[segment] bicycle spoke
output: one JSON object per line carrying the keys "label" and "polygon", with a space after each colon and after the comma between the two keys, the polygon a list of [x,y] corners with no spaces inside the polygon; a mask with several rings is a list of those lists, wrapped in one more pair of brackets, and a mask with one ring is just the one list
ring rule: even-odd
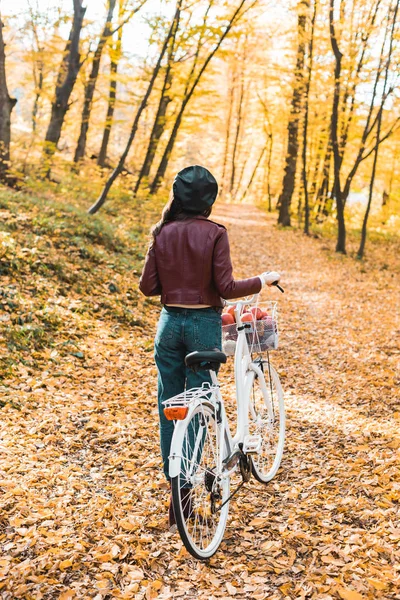
{"label": "bicycle spoke", "polygon": [[[188,423],[184,436],[180,459],[180,475],[172,481],[175,513],[179,531],[188,550],[194,555],[201,558],[212,555],[218,547],[224,531],[228,512],[228,504],[219,511],[215,511],[215,506],[229,498],[229,479],[225,476],[218,477],[218,467],[221,456],[225,456],[227,452],[224,432],[220,431],[214,408],[209,405],[201,404]],[[179,502],[176,508],[176,498]]]}
{"label": "bicycle spoke", "polygon": [[278,376],[267,358],[269,362],[257,363],[262,368],[264,381],[260,381],[260,374],[254,381],[251,394],[250,419],[249,430],[251,435],[261,436],[261,449],[259,453],[253,455],[253,473],[259,481],[265,483],[273,477],[279,467],[283,450],[285,427],[285,417],[283,395]]}

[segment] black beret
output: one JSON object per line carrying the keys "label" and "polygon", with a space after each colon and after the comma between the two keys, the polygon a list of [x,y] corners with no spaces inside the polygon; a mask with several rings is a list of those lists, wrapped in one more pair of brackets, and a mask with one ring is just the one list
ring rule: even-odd
{"label": "black beret", "polygon": [[173,190],[174,198],[179,201],[184,211],[200,213],[211,207],[215,201],[218,191],[218,185],[216,180],[212,174],[204,167],[197,165],[187,167],[179,172],[176,176],[173,185]]}

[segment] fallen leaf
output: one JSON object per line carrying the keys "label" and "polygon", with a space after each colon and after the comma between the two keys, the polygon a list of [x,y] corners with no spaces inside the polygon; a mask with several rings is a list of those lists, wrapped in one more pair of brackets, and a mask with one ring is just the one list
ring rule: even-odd
{"label": "fallen leaf", "polygon": [[343,600],[363,600],[364,596],[363,596],[359,593],[356,591],[348,589],[341,588],[337,590],[340,596]]}

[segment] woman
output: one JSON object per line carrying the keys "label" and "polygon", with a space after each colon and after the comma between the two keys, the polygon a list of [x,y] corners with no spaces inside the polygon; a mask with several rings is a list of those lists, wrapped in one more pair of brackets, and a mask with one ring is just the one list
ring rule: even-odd
{"label": "woman", "polygon": [[[141,291],[147,296],[161,295],[162,309],[155,340],[155,359],[158,371],[158,401],[161,447],[165,476],[169,482],[169,454],[174,424],[165,418],[163,411],[163,401],[190,388],[201,386],[204,381],[211,381],[209,373],[204,371],[195,373],[185,367],[184,357],[190,352],[203,349],[221,349],[221,315],[224,299],[230,299],[258,293],[265,284],[269,285],[276,279],[275,274],[265,273],[248,279],[233,280],[228,237],[225,227],[208,219],[218,192],[218,186],[214,176],[205,168],[197,165],[188,167],[179,172],[175,179],[170,200],[163,211],[161,219],[153,229],[152,236],[139,286]],[[176,523],[171,503],[169,516],[170,528]]]}

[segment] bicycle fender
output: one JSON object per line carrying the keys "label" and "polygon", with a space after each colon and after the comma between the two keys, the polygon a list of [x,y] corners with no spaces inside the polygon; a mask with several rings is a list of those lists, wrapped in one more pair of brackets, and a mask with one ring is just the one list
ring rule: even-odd
{"label": "bicycle fender", "polygon": [[193,413],[198,406],[202,402],[196,402],[189,410],[188,414],[184,420],[176,422],[172,439],[171,444],[169,459],[169,475],[171,479],[178,476],[180,472],[180,455],[184,436],[188,423],[192,417]]}

